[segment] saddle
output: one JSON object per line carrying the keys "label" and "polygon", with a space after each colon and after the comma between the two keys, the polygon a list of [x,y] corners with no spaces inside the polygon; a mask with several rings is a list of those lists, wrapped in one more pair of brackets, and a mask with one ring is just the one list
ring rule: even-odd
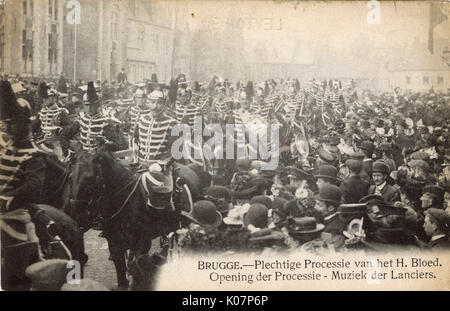
{"label": "saddle", "polygon": [[147,200],[147,206],[156,209],[160,210],[171,209],[173,208],[172,195],[174,188],[172,173],[172,169],[167,169],[164,171],[152,171],[150,166],[150,170],[143,173],[141,176],[140,186],[141,192]]}

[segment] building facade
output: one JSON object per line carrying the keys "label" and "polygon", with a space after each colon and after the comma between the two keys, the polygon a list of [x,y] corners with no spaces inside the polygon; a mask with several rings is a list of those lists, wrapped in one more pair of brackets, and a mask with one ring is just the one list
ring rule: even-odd
{"label": "building facade", "polygon": [[2,48],[2,71],[8,74],[16,74],[24,76],[53,77],[57,76],[62,70],[63,66],[63,42],[62,38],[63,20],[63,8],[64,0],[4,0],[2,12],[2,27],[0,41]]}
{"label": "building facade", "polygon": [[128,4],[126,20],[126,31],[127,35],[126,46],[126,70],[128,73],[128,80],[133,83],[141,82],[151,78],[152,74],[156,74],[159,82],[167,82],[172,77],[172,62],[174,38],[175,14],[174,6],[175,2],[165,1],[130,0]]}

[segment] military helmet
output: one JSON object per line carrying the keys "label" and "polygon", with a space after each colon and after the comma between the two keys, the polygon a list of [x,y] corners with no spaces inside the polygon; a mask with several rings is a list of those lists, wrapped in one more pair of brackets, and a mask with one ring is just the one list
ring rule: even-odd
{"label": "military helmet", "polygon": [[134,96],[136,97],[134,98],[145,98],[146,96],[146,95],[143,89],[142,88],[138,88],[136,91]]}

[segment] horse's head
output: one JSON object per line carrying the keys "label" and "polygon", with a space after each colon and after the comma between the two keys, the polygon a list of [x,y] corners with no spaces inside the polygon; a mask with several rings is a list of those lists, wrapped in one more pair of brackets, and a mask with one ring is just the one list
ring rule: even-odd
{"label": "horse's head", "polygon": [[70,181],[71,192],[70,203],[70,213],[75,220],[82,228],[87,229],[91,227],[94,220],[98,216],[94,207],[98,202],[104,183],[100,167],[97,159],[98,155],[92,155],[81,151],[77,156],[73,171],[72,170]]}

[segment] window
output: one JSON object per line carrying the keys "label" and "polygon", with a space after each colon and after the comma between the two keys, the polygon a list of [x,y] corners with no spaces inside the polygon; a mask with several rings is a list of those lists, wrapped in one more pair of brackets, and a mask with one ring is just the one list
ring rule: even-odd
{"label": "window", "polygon": [[429,84],[429,77],[427,76],[423,76],[423,84]]}
{"label": "window", "polygon": [[443,84],[444,80],[445,79],[441,76],[439,76],[437,80],[437,84],[439,85]]}
{"label": "window", "polygon": [[49,0],[48,3],[48,8],[50,17],[52,17],[52,11],[53,13],[52,4],[53,0]]}
{"label": "window", "polygon": [[406,78],[406,84],[408,84],[408,86],[411,82],[411,78],[412,77],[408,76]]}
{"label": "window", "polygon": [[54,12],[54,20],[57,20],[58,16],[57,18],[58,14],[58,0],[55,0],[54,5],[54,9],[55,7]]}
{"label": "window", "polygon": [[23,15],[26,16],[27,14],[27,1],[25,0],[22,2],[23,6]]}
{"label": "window", "polygon": [[29,4],[30,10],[30,14],[33,15],[34,13],[34,5],[33,1],[35,0],[30,0]]}

